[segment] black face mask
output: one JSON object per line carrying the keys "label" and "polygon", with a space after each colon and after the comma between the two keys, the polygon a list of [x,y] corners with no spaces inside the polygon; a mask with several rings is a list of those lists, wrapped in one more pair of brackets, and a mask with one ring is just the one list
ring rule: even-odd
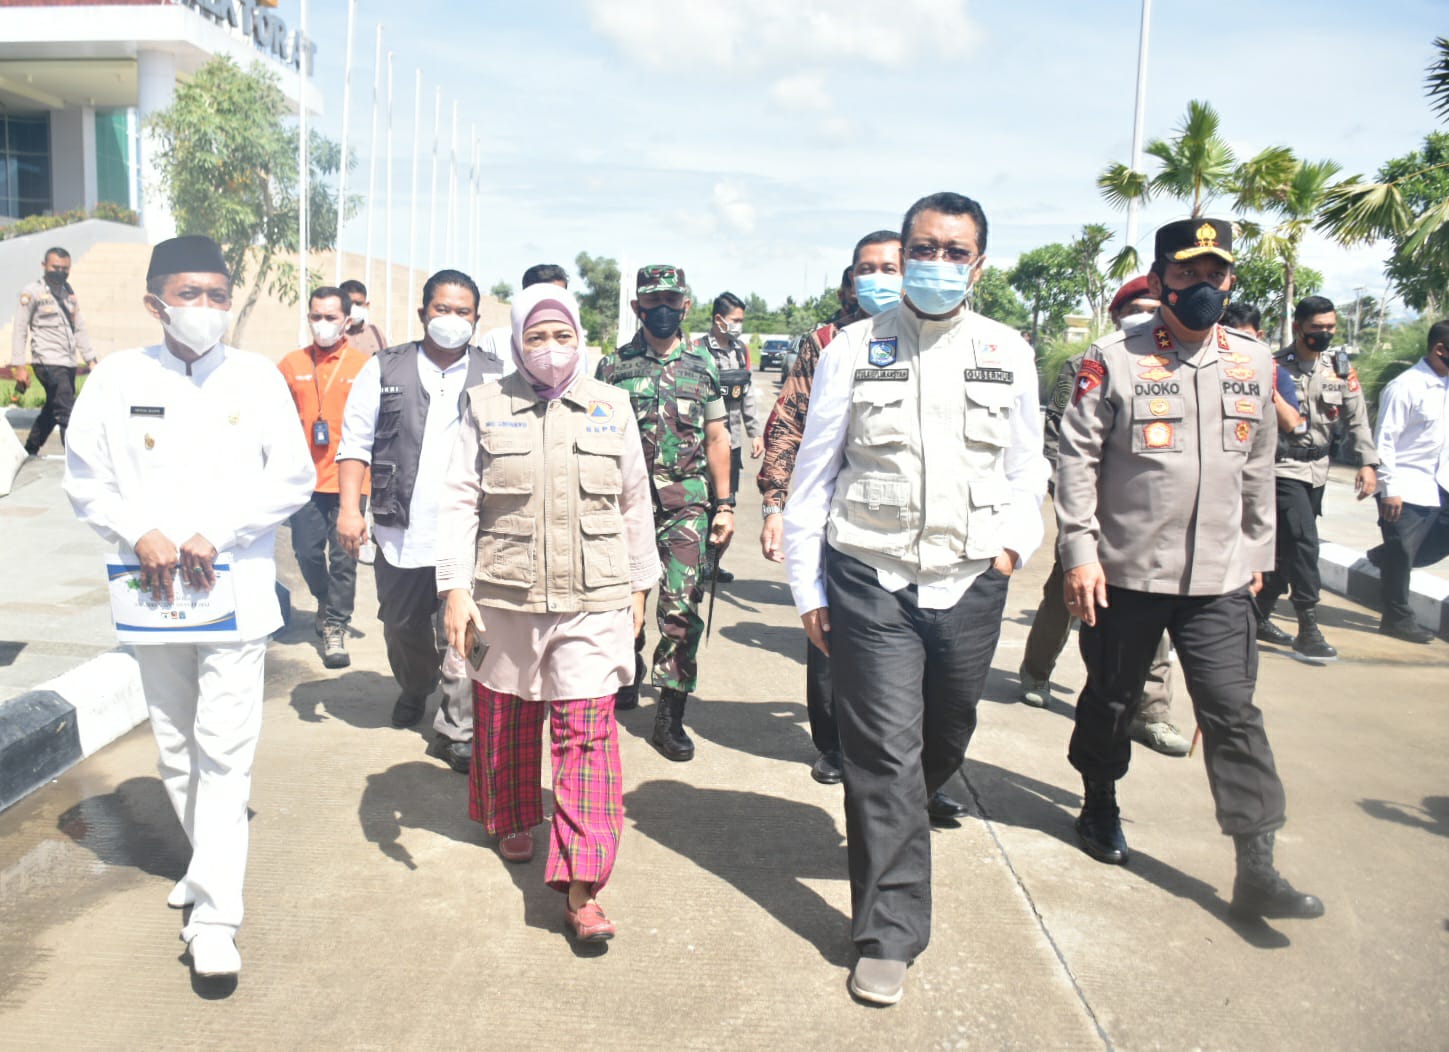
{"label": "black face mask", "polygon": [[1169,289],[1165,291],[1163,305],[1169,308],[1181,324],[1190,331],[1206,331],[1221,318],[1229,300],[1230,293],[1219,289],[1209,282],[1200,282],[1185,289]]}
{"label": "black face mask", "polygon": [[640,316],[647,331],[656,338],[663,339],[676,334],[685,315],[684,310],[671,307],[665,303],[640,311]]}
{"label": "black face mask", "polygon": [[1334,334],[1330,332],[1317,332],[1319,333],[1303,334],[1300,341],[1304,348],[1315,353],[1321,353],[1329,347]]}
{"label": "black face mask", "polygon": [[52,284],[63,285],[68,279],[68,272],[64,271],[48,271],[44,273],[46,281]]}

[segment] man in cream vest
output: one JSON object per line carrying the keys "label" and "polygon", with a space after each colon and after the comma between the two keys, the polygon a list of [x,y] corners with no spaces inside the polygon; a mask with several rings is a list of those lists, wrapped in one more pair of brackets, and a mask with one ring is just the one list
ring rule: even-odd
{"label": "man in cream vest", "polygon": [[959,769],[976,722],[976,707],[996,648],[1009,576],[1042,542],[1040,508],[1047,477],[1033,352],[1014,331],[970,311],[964,297],[982,270],[988,223],[977,201],[944,192],[920,200],[907,212],[901,229],[906,263],[901,305],[843,329],[821,358],[784,528],[791,589],[811,642],[830,655],[842,749],[854,940],[861,956],[849,981],[852,994],[868,1002],[891,1005],[901,998],[906,966],[926,948],[930,931],[930,850],[927,799]]}

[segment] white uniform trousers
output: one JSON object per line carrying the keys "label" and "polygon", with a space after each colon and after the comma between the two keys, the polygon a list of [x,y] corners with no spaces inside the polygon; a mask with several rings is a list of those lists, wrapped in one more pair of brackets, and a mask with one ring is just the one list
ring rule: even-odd
{"label": "white uniform trousers", "polygon": [[250,642],[209,645],[173,644],[135,647],[152,730],[159,749],[159,774],[193,851],[185,877],[196,901],[181,938],[188,941],[203,927],[216,927],[235,935],[243,916],[242,894],[248,850],[248,806],[253,764],[261,726],[266,638]]}

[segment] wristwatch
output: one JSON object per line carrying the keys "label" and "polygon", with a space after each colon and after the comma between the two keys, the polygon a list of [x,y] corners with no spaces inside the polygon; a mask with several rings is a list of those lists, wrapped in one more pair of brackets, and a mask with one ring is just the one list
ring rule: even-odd
{"label": "wristwatch", "polygon": [[722,498],[716,498],[713,502],[715,513],[727,509],[731,512],[735,510],[737,503],[737,498],[731,494],[731,496]]}
{"label": "wristwatch", "polygon": [[762,519],[766,520],[772,515],[782,514],[783,510],[782,506],[771,504],[764,504],[761,509],[762,513]]}

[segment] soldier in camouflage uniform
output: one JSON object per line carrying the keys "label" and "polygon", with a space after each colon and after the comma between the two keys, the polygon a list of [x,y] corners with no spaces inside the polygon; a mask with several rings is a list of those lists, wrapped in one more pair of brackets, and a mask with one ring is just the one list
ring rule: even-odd
{"label": "soldier in camouflage uniform", "polygon": [[[695,747],[681,724],[686,701],[697,680],[697,650],[705,626],[698,609],[703,595],[700,571],[707,541],[722,550],[733,535],[735,498],[730,486],[730,439],[717,369],[710,355],[690,347],[680,327],[691,305],[683,270],[669,265],[652,265],[639,269],[633,306],[643,325],[632,341],[602,359],[595,377],[630,393],[651,480],[658,549],[663,568],[657,614],[660,637],[653,658],[653,682],[662,689],[651,742],[668,760],[691,760]],[[642,629],[636,640],[636,678],[634,686],[619,691],[616,708],[636,707],[644,668],[641,656],[645,638]],[[711,519],[711,482],[716,495]]]}

